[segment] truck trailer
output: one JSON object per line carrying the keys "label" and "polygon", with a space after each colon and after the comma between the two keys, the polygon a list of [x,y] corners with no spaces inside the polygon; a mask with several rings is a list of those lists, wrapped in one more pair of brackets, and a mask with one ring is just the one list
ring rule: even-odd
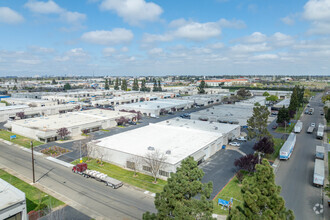
{"label": "truck trailer", "polygon": [[280,150],[280,155],[279,159],[286,160],[288,160],[290,158],[295,146],[296,140],[296,134],[292,133],[291,133],[284,144]]}
{"label": "truck trailer", "polygon": [[92,170],[87,169],[87,164],[85,163],[81,163],[76,165],[72,168],[72,172],[79,174],[87,178],[92,178],[98,181],[103,182],[104,182],[106,186],[110,186],[114,189],[116,189],[122,186],[123,184],[121,181],[117,180],[106,175],[98,171]]}
{"label": "truck trailer", "polygon": [[309,126],[307,130],[307,133],[313,133],[313,132],[315,128],[315,126]]}
{"label": "truck trailer", "polygon": [[323,160],[324,159],[325,149],[323,146],[316,146],[316,152],[315,157],[318,159],[322,159]]}
{"label": "truck trailer", "polygon": [[325,176],[324,167],[324,160],[316,159],[315,160],[314,169],[313,182],[314,186],[315,186],[319,187],[324,185],[324,174]]}
{"label": "truck trailer", "polygon": [[324,125],[323,124],[319,124],[317,132],[317,137],[315,138],[319,139],[323,139],[324,131]]}
{"label": "truck trailer", "polygon": [[303,123],[299,120],[298,120],[294,128],[294,133],[300,133],[302,129],[303,125]]}

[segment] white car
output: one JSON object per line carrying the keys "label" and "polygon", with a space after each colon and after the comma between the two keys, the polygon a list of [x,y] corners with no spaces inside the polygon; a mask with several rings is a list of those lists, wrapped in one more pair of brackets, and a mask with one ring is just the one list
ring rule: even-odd
{"label": "white car", "polygon": [[244,137],[239,137],[235,140],[246,142],[248,140]]}
{"label": "white car", "polygon": [[311,123],[311,126],[315,127],[316,126],[315,123]]}
{"label": "white car", "polygon": [[230,142],[229,145],[234,146],[240,146],[240,143],[236,142]]}

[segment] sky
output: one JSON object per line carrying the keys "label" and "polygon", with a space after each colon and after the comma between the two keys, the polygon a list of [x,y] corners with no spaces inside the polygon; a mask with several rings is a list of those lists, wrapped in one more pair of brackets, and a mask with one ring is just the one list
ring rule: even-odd
{"label": "sky", "polygon": [[97,75],[129,76],[154,75],[222,75],[235,74],[245,75],[249,74],[286,75],[330,75],[330,0],[222,0],[42,0],[0,0],[0,76],[22,76],[65,75],[70,76]]}

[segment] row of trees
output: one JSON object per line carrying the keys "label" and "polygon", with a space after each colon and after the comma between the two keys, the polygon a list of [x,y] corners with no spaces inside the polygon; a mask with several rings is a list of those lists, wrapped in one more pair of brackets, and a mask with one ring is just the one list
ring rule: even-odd
{"label": "row of trees", "polygon": [[288,123],[289,123],[291,118],[294,118],[295,115],[297,110],[301,107],[306,100],[304,100],[304,91],[305,91],[304,87],[295,86],[291,95],[290,103],[288,108],[285,108],[284,106],[279,110],[277,118],[277,123],[281,126],[285,126],[287,122]]}
{"label": "row of trees", "polygon": [[[133,91],[137,91],[150,92],[151,90],[150,88],[146,87],[146,81],[144,78],[141,82],[141,88],[139,88],[139,84],[138,79],[135,78],[133,81],[132,89]],[[115,82],[114,87],[115,90],[119,90],[119,88],[124,91],[126,91],[128,90],[127,85],[127,80],[125,79],[121,80],[120,78],[116,78]],[[161,83],[159,79],[157,82],[155,78],[154,80],[153,91],[156,92],[162,91]],[[109,85],[107,79],[106,80],[105,89],[109,89]]]}

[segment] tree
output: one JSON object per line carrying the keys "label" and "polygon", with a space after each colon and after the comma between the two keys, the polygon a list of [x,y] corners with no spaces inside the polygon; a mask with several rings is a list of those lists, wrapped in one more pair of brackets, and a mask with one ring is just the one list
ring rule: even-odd
{"label": "tree", "polygon": [[109,83],[107,78],[105,81],[105,90],[109,90]]}
{"label": "tree", "polygon": [[156,79],[154,79],[153,89],[153,93],[154,92],[160,91],[159,90]]}
{"label": "tree", "polygon": [[127,83],[126,79],[123,79],[121,86],[121,90],[126,91],[127,91]]}
{"label": "tree", "polygon": [[135,177],[138,175],[136,174],[142,162],[142,158],[138,156],[134,155],[136,156],[132,156],[129,160],[132,164],[133,165],[130,167],[128,167],[134,171],[134,177]]}
{"label": "tree", "polygon": [[25,113],[23,112],[17,112],[16,115],[18,117],[21,119],[25,118]]}
{"label": "tree", "polygon": [[15,85],[14,84],[13,90],[17,90],[17,86]]}
{"label": "tree", "polygon": [[[212,182],[204,183],[200,183],[205,173],[198,166],[196,161],[191,156],[181,162],[181,166],[177,168],[176,173],[172,173],[170,178],[168,178],[167,184],[161,193],[157,193],[155,199],[155,206],[158,212],[155,214],[151,214],[148,212],[143,215],[143,219],[212,219],[213,207],[212,201],[206,199],[211,195],[213,186]],[[200,194],[200,199],[196,198]]]}
{"label": "tree", "polygon": [[71,85],[68,83],[67,82],[64,86],[64,90],[70,90],[71,89]]}
{"label": "tree", "polygon": [[250,97],[251,96],[251,92],[248,90],[244,88],[240,88],[237,92],[237,96],[244,98]]}
{"label": "tree", "polygon": [[263,96],[267,96],[266,97],[270,96],[270,95],[266,90],[263,94]]}
{"label": "tree", "polygon": [[205,90],[206,84],[204,80],[203,80],[199,83],[201,84],[197,87],[199,95],[200,94],[205,94]]}
{"label": "tree", "polygon": [[246,171],[250,172],[254,172],[255,170],[255,166],[258,162],[258,157],[257,155],[249,154],[244,156],[243,156],[235,160],[234,165],[240,169],[246,170]]}
{"label": "tree", "polygon": [[55,79],[52,79],[52,83],[50,84],[55,85],[57,84],[57,83]]}
{"label": "tree", "polygon": [[253,148],[256,151],[260,152],[264,154],[272,154],[274,151],[274,143],[272,139],[268,137],[263,137],[261,140],[256,143],[255,144]]}
{"label": "tree", "polygon": [[271,136],[267,128],[267,125],[268,117],[270,114],[266,106],[257,106],[253,108],[253,114],[251,118],[247,120],[248,130],[248,138],[250,139],[257,138],[259,141],[262,137],[267,136]]}
{"label": "tree", "polygon": [[119,90],[119,81],[118,76],[115,81],[114,89],[117,90]]}
{"label": "tree", "polygon": [[162,91],[161,83],[159,79],[158,82],[158,91],[162,92],[160,91]]}
{"label": "tree", "polygon": [[145,91],[143,92],[147,91],[146,85],[146,81],[144,78],[141,83],[141,86],[140,91]]}
{"label": "tree", "polygon": [[118,122],[117,123],[117,125],[126,125],[124,124],[128,123],[129,119],[124,117],[125,116],[122,116],[114,121]]}
{"label": "tree", "polygon": [[232,210],[230,214],[227,218],[228,220],[245,219],[269,219],[290,220],[294,220],[294,215],[292,210],[287,210],[285,206],[285,201],[280,195],[281,187],[275,184],[275,176],[272,168],[266,159],[263,159],[262,164],[256,164],[256,171],[253,176],[243,179],[243,185],[241,191],[243,198],[243,205],[239,205]]}
{"label": "tree", "polygon": [[60,139],[63,139],[68,135],[71,133],[67,128],[63,127],[64,128],[59,128],[56,133],[62,138]]}
{"label": "tree", "polygon": [[267,97],[266,98],[267,101],[276,102],[278,99],[279,98],[275,95],[271,95]]}
{"label": "tree", "polygon": [[138,79],[135,78],[133,82],[132,90],[135,91],[139,91],[139,88]]}
{"label": "tree", "polygon": [[279,109],[277,117],[277,121],[275,121],[279,124],[285,125],[283,124],[286,123],[290,122],[289,110],[283,106],[283,107]]}
{"label": "tree", "polygon": [[91,154],[92,153],[90,148],[88,145],[89,142],[93,140],[93,135],[91,134],[85,139],[84,139],[74,142],[72,146],[76,151],[81,152],[81,153],[82,158],[83,156],[87,156],[89,161],[89,159]]}
{"label": "tree", "polygon": [[166,156],[158,150],[156,150],[152,152],[149,152],[144,156],[143,161],[149,168],[150,166],[150,173],[151,171],[153,178],[154,176],[154,183],[157,183],[157,181],[159,170],[163,169],[165,166]]}

